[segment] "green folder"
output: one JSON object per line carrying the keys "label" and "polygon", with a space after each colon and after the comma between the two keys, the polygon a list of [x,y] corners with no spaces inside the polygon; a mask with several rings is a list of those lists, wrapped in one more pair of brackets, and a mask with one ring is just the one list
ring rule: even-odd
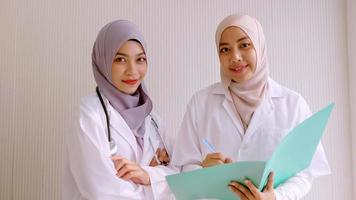
{"label": "green folder", "polygon": [[231,192],[228,186],[231,180],[235,180],[241,183],[246,179],[251,180],[261,192],[267,181],[270,171],[275,171],[274,182],[274,188],[283,182],[309,166],[324,131],[334,105],[332,103],[302,122],[292,130],[281,142],[276,148],[269,161],[246,161],[220,165],[216,166],[168,176],[166,178],[171,190],[175,195],[177,200],[190,200],[204,198],[230,200],[240,199]]}

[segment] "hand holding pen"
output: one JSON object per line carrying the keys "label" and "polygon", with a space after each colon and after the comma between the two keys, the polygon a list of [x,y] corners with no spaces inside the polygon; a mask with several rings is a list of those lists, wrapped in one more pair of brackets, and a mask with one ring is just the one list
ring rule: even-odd
{"label": "hand holding pen", "polygon": [[205,159],[202,162],[202,167],[204,168],[213,166],[221,164],[231,163],[232,161],[230,158],[226,157],[221,153],[220,152],[216,152],[215,148],[212,144],[207,141],[207,139],[203,139],[203,142],[209,151],[210,153],[206,155]]}

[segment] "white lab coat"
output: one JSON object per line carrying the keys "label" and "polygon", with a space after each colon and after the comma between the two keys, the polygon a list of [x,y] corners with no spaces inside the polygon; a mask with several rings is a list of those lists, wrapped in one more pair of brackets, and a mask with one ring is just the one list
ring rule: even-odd
{"label": "white lab coat", "polygon": [[[117,177],[113,162],[110,158],[111,157],[107,134],[107,128],[105,114],[98,97],[95,93],[82,98],[80,105],[79,114],[75,120],[74,127],[69,133],[66,138],[67,148],[67,160],[64,173],[63,188],[63,200],[80,200],[84,199],[103,200],[140,199],[170,199],[172,195],[165,180],[165,175],[175,173],[175,171],[163,166],[152,167],[148,166],[157,149],[164,147],[164,130],[158,117],[152,114],[146,118],[146,132],[144,138],[144,147],[143,151],[138,151],[138,144],[131,130],[119,113],[109,104],[107,99],[103,96],[108,112],[112,137],[116,142],[118,149],[118,155],[140,164],[149,174],[151,182],[151,186],[144,186],[136,184],[130,181],[126,181]],[[155,127],[152,122],[151,117],[152,115],[159,128]],[[170,153],[170,148],[166,150]]]}
{"label": "white lab coat", "polygon": [[[201,167],[201,163],[209,152],[209,150],[201,140],[206,139],[215,146],[216,152],[220,152],[234,161],[265,161],[270,158],[275,148],[286,134],[293,128],[312,114],[304,98],[295,92],[283,87],[271,79],[268,79],[268,92],[266,97],[254,113],[248,128],[244,135],[240,130],[243,128],[240,120],[235,113],[231,99],[226,99],[222,83],[216,83],[196,93],[189,102],[182,124],[177,137],[173,152],[171,164],[181,168],[184,171],[190,171]],[[282,184],[276,189],[277,200],[286,199],[299,199],[309,191],[313,178],[330,173],[330,169],[322,146],[323,145],[319,144],[310,166],[305,170],[299,173]]]}

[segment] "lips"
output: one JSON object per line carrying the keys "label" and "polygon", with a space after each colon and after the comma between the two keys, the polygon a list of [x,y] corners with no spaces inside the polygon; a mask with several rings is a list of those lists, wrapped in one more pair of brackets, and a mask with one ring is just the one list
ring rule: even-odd
{"label": "lips", "polygon": [[237,73],[241,73],[244,69],[248,67],[248,65],[236,65],[234,66],[233,66],[229,69],[232,71]]}
{"label": "lips", "polygon": [[129,85],[134,85],[139,81],[137,80],[123,80],[121,81]]}

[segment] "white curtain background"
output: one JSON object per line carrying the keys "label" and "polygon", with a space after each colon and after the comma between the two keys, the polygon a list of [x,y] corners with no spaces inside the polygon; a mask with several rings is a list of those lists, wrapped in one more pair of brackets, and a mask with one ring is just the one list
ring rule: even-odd
{"label": "white curtain background", "polygon": [[356,72],[356,20],[355,22],[356,16],[356,0],[347,0],[347,31],[348,41],[349,75],[350,97],[350,112],[352,132],[352,141],[353,163],[353,180],[354,190],[353,188],[354,194],[354,199],[356,199],[356,188],[355,190],[356,184],[356,104],[355,106],[356,98],[356,76],[355,78]]}
{"label": "white curtain background", "polygon": [[332,169],[332,174],[315,180],[311,192],[304,198],[310,200],[355,199],[356,157],[351,153],[356,151],[356,106],[352,103],[356,101],[355,20],[356,5],[354,0],[252,0],[248,1],[238,0],[195,0],[166,1],[112,0],[101,1],[93,0],[31,0],[1,0],[0,7],[0,152],[0,200],[49,200],[61,199],[61,176],[64,157],[64,136],[71,122],[71,118],[81,97],[94,91],[95,84],[91,67],[91,49],[98,31],[104,24],[116,19],[129,19],[141,27],[148,44],[149,73],[146,80],[156,110],[166,122],[169,136],[172,144],[185,111],[186,104],[194,92],[219,80],[219,65],[215,47],[214,37],[216,25],[226,16],[236,12],[247,13],[259,19],[265,31],[272,76],[278,82],[302,94],[314,112],[331,102],[336,104],[323,139],[325,150]]}

